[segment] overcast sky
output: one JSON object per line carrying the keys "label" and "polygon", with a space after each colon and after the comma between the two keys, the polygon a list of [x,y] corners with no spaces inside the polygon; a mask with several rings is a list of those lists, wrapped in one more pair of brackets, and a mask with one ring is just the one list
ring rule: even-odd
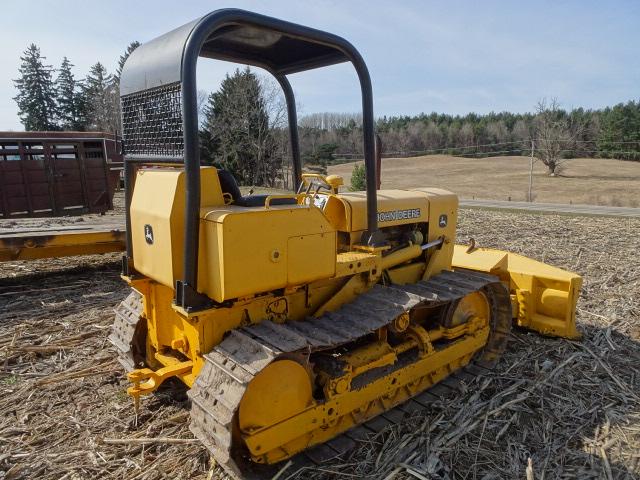
{"label": "overcast sky", "polygon": [[[38,45],[49,63],[57,67],[65,54],[73,62],[75,75],[82,78],[94,62],[101,61],[112,72],[121,53],[132,40],[144,42],[217,8],[239,7],[329,31],[348,38],[360,51],[369,65],[374,89],[374,108],[377,116],[439,112],[457,114],[510,110],[516,112],[531,111],[541,97],[557,97],[564,107],[596,108],[640,98],[640,1],[413,1],[266,1],[236,0],[232,3],[200,0],[55,0],[2,0],[2,15],[0,87],[0,130],[21,129],[14,99],[19,58],[30,42]],[[302,115],[319,111],[360,111],[356,78],[349,66],[340,65],[317,72],[295,75],[291,80],[302,107]],[[216,90],[225,72],[234,69],[233,65],[203,59],[199,66],[199,89]]]}

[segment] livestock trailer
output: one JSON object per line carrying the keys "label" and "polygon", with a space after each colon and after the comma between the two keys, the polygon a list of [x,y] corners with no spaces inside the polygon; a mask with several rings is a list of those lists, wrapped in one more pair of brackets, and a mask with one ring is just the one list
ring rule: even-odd
{"label": "livestock trailer", "polygon": [[119,183],[122,164],[121,140],[116,135],[99,132],[0,132],[0,218],[10,218],[78,215],[88,213],[103,213],[113,208],[113,195]]}

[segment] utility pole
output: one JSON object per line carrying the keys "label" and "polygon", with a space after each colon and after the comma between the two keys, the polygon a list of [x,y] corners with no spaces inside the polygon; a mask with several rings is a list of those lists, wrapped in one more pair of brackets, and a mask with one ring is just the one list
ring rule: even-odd
{"label": "utility pole", "polygon": [[528,202],[532,202],[532,190],[533,172],[534,156],[534,152],[535,146],[534,141],[532,138],[531,143],[530,165],[529,178],[528,195],[527,198]]}

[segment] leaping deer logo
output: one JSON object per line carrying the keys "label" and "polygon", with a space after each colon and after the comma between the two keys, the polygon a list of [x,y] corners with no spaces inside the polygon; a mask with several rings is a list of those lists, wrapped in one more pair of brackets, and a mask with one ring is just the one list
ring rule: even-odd
{"label": "leaping deer logo", "polygon": [[145,224],[144,228],[144,232],[145,240],[149,245],[153,244],[154,241],[153,230],[150,224]]}

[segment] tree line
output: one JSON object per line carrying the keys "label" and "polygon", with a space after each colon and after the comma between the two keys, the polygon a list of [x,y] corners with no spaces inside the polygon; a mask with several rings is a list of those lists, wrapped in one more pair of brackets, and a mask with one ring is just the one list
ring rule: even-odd
{"label": "tree line", "polygon": [[[377,131],[383,142],[383,156],[412,156],[430,154],[445,154],[472,157],[533,154],[546,165],[550,174],[558,173],[565,158],[596,157],[640,160],[640,99],[601,109],[563,109],[556,99],[540,101],[532,113],[500,113],[456,115],[435,113],[377,118]],[[241,183],[288,187],[291,181],[288,157],[288,134],[285,101],[277,84],[245,67],[227,76],[218,90],[211,93],[198,91],[198,106],[201,122],[200,137],[202,160],[229,169]],[[116,72],[112,74],[98,61],[83,79],[74,78],[71,61],[65,57],[57,70],[47,63],[34,43],[24,52],[18,78],[14,81],[19,94],[15,97],[21,120],[27,130],[79,130],[120,131],[119,80],[125,61],[140,43],[132,42],[118,60]],[[302,116],[298,122],[302,160],[307,166],[325,168],[329,164],[362,158],[362,123],[360,114],[348,113],[322,112]]]}
{"label": "tree line", "polygon": [[[569,110],[564,110],[556,99],[538,102],[534,112],[521,114],[506,112],[484,114],[451,115],[436,113],[402,116],[382,117],[377,120],[377,130],[383,141],[385,156],[411,156],[427,154],[445,154],[475,157],[502,155],[529,155],[533,146],[536,156],[550,153],[560,161],[565,158],[588,157],[615,158],[629,160],[640,160],[640,101],[632,101],[601,109],[576,108]],[[361,132],[361,120],[359,115],[314,114],[309,123],[305,117],[300,120],[303,157],[327,163],[343,162],[347,158],[362,157]],[[339,118],[338,122],[332,122],[331,118]],[[345,124],[345,117],[351,117]]]}
{"label": "tree line", "polygon": [[65,56],[59,68],[55,69],[47,63],[38,46],[31,43],[20,58],[19,76],[14,81],[18,94],[14,98],[18,107],[18,115],[26,130],[31,131],[56,130],[121,132],[119,92],[120,78],[124,64],[129,56],[140,44],[135,41],[130,43],[119,59],[115,73],[111,74],[103,64],[98,62],[93,65],[85,77],[79,79],[74,76],[72,62]]}

